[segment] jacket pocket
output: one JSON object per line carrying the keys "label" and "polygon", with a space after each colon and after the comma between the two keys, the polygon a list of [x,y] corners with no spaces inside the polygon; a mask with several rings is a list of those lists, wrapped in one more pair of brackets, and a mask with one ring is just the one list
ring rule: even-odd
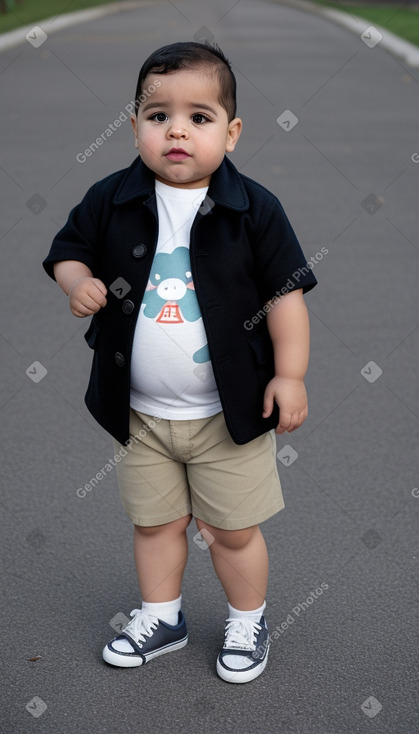
{"label": "jacket pocket", "polygon": [[93,318],[88,329],[84,336],[85,339],[89,347],[93,349],[97,348],[97,344],[99,335],[99,329],[95,321],[94,322]]}
{"label": "jacket pocket", "polygon": [[273,361],[272,360],[273,350],[269,335],[262,333],[258,333],[250,338],[248,341],[250,347],[257,365],[262,366]]}

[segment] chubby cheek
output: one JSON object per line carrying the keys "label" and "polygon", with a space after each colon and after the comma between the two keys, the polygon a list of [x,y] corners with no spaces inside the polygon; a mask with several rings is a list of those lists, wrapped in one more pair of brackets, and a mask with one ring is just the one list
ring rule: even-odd
{"label": "chubby cheek", "polygon": [[201,151],[200,160],[202,164],[213,168],[221,163],[224,157],[225,151],[225,147],[218,142],[218,144],[212,145],[203,146]]}
{"label": "chubby cheek", "polygon": [[138,141],[138,146],[142,157],[152,157],[155,155],[160,155],[161,153],[163,142],[161,136],[153,132],[140,130],[137,137]]}

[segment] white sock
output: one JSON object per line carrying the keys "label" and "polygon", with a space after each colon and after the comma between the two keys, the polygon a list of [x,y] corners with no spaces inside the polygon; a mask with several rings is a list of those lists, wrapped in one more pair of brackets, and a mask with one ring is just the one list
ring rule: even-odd
{"label": "white sock", "polygon": [[171,601],[158,603],[144,602],[142,604],[142,611],[153,616],[154,616],[170,625],[177,625],[179,612],[181,609],[181,604],[182,594],[178,598]]}
{"label": "white sock", "polygon": [[266,599],[258,609],[247,611],[238,610],[233,607],[228,602],[229,616],[231,618],[244,618],[249,619],[254,622],[259,623],[261,617],[263,613],[266,606]]}

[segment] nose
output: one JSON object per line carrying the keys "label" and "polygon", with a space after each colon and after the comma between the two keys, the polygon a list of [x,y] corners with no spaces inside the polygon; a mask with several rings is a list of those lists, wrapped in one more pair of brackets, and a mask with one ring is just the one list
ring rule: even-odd
{"label": "nose", "polygon": [[189,138],[189,132],[185,127],[178,123],[173,123],[169,129],[168,134],[170,138],[179,139],[185,139]]}

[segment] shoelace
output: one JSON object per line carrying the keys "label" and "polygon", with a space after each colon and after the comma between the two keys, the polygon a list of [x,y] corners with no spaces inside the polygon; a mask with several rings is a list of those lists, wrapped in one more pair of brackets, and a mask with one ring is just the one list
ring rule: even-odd
{"label": "shoelace", "polygon": [[251,650],[255,650],[256,638],[257,633],[262,629],[261,625],[244,618],[228,618],[225,633],[225,637],[224,648],[229,648]]}
{"label": "shoelace", "polygon": [[159,622],[157,617],[150,615],[139,609],[135,609],[130,612],[130,616],[133,618],[125,628],[123,631],[128,633],[137,643],[141,648],[147,637],[150,637],[158,626]]}

